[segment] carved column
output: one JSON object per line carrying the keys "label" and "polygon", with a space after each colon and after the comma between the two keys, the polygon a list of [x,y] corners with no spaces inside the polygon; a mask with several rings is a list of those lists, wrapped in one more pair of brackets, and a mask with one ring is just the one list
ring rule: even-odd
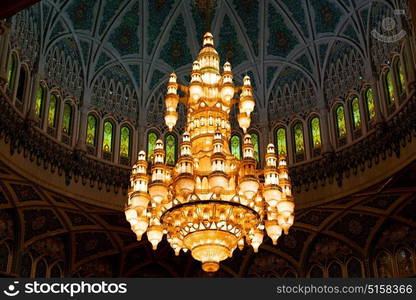
{"label": "carved column", "polygon": [[329,126],[330,126],[329,117],[330,115],[327,108],[326,107],[322,107],[319,111],[320,115],[321,134],[322,150],[322,154],[324,154],[335,151],[331,140]]}
{"label": "carved column", "polygon": [[87,124],[88,110],[87,108],[83,106],[80,112],[79,131],[78,130],[79,133],[76,145],[76,150],[86,151],[86,136]]}

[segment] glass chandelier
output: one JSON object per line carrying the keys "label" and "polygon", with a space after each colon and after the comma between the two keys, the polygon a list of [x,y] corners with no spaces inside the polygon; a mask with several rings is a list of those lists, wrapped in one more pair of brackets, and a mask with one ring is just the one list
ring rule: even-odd
{"label": "glass chandelier", "polygon": [[[273,144],[268,144],[265,159],[265,168],[258,171],[251,135],[247,134],[255,104],[252,87],[249,76],[245,76],[243,86],[235,88],[230,63],[226,62],[220,75],[219,57],[215,48],[212,34],[207,32],[204,36],[203,47],[193,65],[189,87],[178,85],[176,74],[171,74],[167,87],[165,121],[171,132],[178,119],[177,106],[181,100],[187,107],[187,122],[180,146],[180,153],[177,164],[173,167],[165,165],[165,154],[163,142],[159,139],[155,145],[153,160],[149,168],[145,151],[140,151],[138,158],[132,169],[128,205],[125,211],[126,217],[139,241],[145,232],[154,250],[165,234],[176,255],[189,250],[195,259],[202,262],[202,269],[207,272],[218,271],[220,262],[232,256],[233,252],[238,246],[241,251],[245,244],[251,245],[256,253],[263,241],[264,229],[275,245],[283,230],[286,235],[294,220],[294,204],[285,156],[277,158]],[[245,134],[242,147],[243,158],[239,161],[230,151],[231,128],[229,118],[230,110],[233,104],[238,104],[239,110],[238,121]],[[179,98],[178,88],[185,92],[185,97]],[[239,100],[233,97],[240,92]]]}

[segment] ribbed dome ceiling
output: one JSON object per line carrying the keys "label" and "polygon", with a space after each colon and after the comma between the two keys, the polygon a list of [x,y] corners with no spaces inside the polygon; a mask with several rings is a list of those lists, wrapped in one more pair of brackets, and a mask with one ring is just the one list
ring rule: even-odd
{"label": "ribbed dome ceiling", "polygon": [[[238,0],[157,0],[153,1],[127,0],[45,0],[18,15],[22,32],[28,29],[32,34],[20,43],[28,46],[22,51],[32,62],[34,54],[46,76],[71,95],[81,97],[84,104],[125,118],[136,119],[150,104],[153,94],[159,91],[166,81],[169,73],[175,70],[182,81],[187,81],[192,62],[200,48],[202,36],[206,29],[206,23],[211,21],[210,29],[214,35],[217,49],[221,57],[231,61],[238,82],[246,72],[253,77],[258,110],[276,112],[271,118],[283,118],[290,115],[307,111],[324,105],[324,95],[328,101],[353,87],[365,76],[366,68],[365,62],[370,62],[374,48],[382,52],[382,48],[391,46],[376,47],[370,34],[371,30],[380,28],[381,20],[386,16],[394,16],[394,8],[386,1],[360,0],[266,0],[262,1]],[[107,85],[113,85],[110,89],[124,96],[119,99],[101,97]],[[73,78],[65,80],[68,69],[72,70]]]}

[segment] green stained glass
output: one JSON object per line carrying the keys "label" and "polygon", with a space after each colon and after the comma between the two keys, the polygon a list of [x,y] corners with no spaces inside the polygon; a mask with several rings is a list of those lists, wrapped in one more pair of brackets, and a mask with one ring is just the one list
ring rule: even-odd
{"label": "green stained glass", "polygon": [[174,165],[176,161],[176,137],[173,135],[170,134],[166,136],[165,144],[166,162],[167,165]]}
{"label": "green stained glass", "polygon": [[399,59],[396,66],[398,75],[398,81],[399,93],[401,94],[406,91],[405,90],[406,83],[405,78],[404,71],[401,63]]}
{"label": "green stained glass", "polygon": [[62,126],[62,132],[68,135],[71,135],[72,119],[72,107],[70,104],[66,103],[64,106],[64,110]]}
{"label": "green stained glass", "polygon": [[389,105],[394,103],[395,101],[394,91],[393,80],[393,76],[391,71],[388,71],[385,76],[386,82],[386,90],[387,102]]}
{"label": "green stained glass", "polygon": [[336,117],[337,133],[339,138],[342,137],[346,136],[347,132],[346,127],[345,115],[344,110],[344,108],[341,104],[336,110]]}
{"label": "green stained glass", "polygon": [[312,145],[314,149],[318,149],[321,148],[321,140],[320,125],[320,121],[318,117],[315,117],[311,120],[310,125],[311,127]]}
{"label": "green stained glass", "polygon": [[148,160],[151,160],[153,156],[155,147],[156,146],[157,136],[155,133],[152,132],[148,134],[148,145],[147,150]]}
{"label": "green stained glass", "polygon": [[130,153],[130,128],[126,126],[123,126],[121,129],[120,142],[120,156],[129,157]]}
{"label": "green stained glass", "polygon": [[43,87],[40,86],[38,89],[35,101],[35,114],[37,118],[39,118],[41,117],[44,103],[44,91]]}
{"label": "green stained glass", "polygon": [[239,161],[241,158],[241,141],[239,136],[237,135],[233,135],[231,138],[230,145],[231,143],[231,152]]}
{"label": "green stained glass", "polygon": [[87,129],[86,144],[91,146],[95,146],[96,144],[97,123],[97,121],[96,117],[92,115],[88,115],[87,122]]}
{"label": "green stained glass", "polygon": [[57,106],[57,96],[53,94],[50,99],[49,103],[48,116],[48,126],[54,128],[56,125]]}
{"label": "green stained glass", "polygon": [[286,136],[286,130],[283,128],[279,128],[276,133],[277,139],[277,153],[280,157],[281,154],[287,155]]}
{"label": "green stained glass", "polygon": [[299,122],[300,123],[296,123],[293,129],[294,133],[295,146],[295,150],[296,154],[300,154],[304,152],[304,142],[303,129],[303,125]]}
{"label": "green stained glass", "polygon": [[352,113],[353,125],[353,129],[356,130],[360,128],[361,126],[361,121],[359,103],[359,99],[356,97],[354,97],[351,102]]}
{"label": "green stained glass", "polygon": [[252,141],[254,149],[254,157],[258,163],[259,161],[259,138],[258,134],[254,133],[251,134],[252,137]]}
{"label": "green stained glass", "polygon": [[12,55],[10,60],[9,63],[7,73],[7,78],[9,85],[9,86],[12,90],[14,86],[14,82],[16,70],[16,59],[15,55]]}
{"label": "green stained glass", "polygon": [[370,88],[368,88],[366,92],[367,111],[368,117],[367,115],[368,120],[373,120],[375,116],[375,110],[374,101],[373,90]]}
{"label": "green stained glass", "polygon": [[103,151],[108,152],[112,152],[113,134],[113,125],[110,121],[106,121],[104,124],[103,144]]}

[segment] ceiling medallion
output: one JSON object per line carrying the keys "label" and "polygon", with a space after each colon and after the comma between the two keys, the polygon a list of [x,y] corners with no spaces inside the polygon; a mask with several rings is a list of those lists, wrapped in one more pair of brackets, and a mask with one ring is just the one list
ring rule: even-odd
{"label": "ceiling medallion", "polygon": [[[176,255],[189,250],[195,259],[202,262],[202,270],[209,272],[218,271],[220,262],[232,256],[234,250],[238,247],[243,250],[245,243],[252,246],[256,253],[263,241],[264,229],[275,245],[282,232],[287,234],[294,221],[294,205],[285,157],[277,158],[273,144],[268,144],[265,159],[265,168],[258,171],[251,135],[247,134],[255,104],[250,77],[245,75],[243,87],[234,87],[230,62],[225,63],[221,75],[219,65],[219,57],[215,48],[212,34],[207,32],[204,36],[203,47],[193,65],[189,87],[178,84],[176,75],[171,73],[167,88],[165,122],[171,132],[178,119],[177,107],[180,100],[188,108],[186,130],[183,134],[178,161],[174,167],[165,165],[165,154],[163,142],[158,139],[149,167],[144,150],[140,152],[138,158],[132,169],[128,205],[124,213],[139,241],[146,231],[148,239],[155,249],[165,233]],[[239,106],[238,122],[245,134],[242,147],[243,157],[240,161],[230,151],[229,143],[231,136],[231,128],[229,118],[230,109],[235,103]],[[181,99],[178,95],[178,88],[186,94]],[[234,98],[235,93],[240,93],[239,99]]]}

